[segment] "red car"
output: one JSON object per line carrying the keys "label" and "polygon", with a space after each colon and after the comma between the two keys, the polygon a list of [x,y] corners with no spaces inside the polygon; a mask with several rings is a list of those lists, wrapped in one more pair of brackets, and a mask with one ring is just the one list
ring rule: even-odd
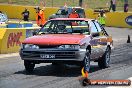
{"label": "red car", "polygon": [[35,64],[44,63],[51,63],[54,65],[65,63],[68,64],[75,64],[86,67],[85,68],[85,70],[89,71],[90,67],[90,61],[93,61],[98,62],[99,67],[103,68],[108,67],[109,67],[110,63],[110,56],[113,42],[112,38],[108,35],[104,28],[95,20],[88,19],[82,18],[55,18],[57,19],[52,19],[47,22],[39,31],[36,35],[25,39],[22,44],[20,51],[20,55],[22,60],[24,60],[24,63],[26,71],[33,71]]}

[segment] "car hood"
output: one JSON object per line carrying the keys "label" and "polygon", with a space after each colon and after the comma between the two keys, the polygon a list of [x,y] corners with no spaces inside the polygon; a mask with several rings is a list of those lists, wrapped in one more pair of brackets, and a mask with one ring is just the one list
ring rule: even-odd
{"label": "car hood", "polygon": [[79,44],[82,39],[85,38],[85,35],[77,34],[73,35],[75,34],[46,34],[42,35],[39,35],[27,38],[28,39],[25,39],[23,43],[25,44],[29,44],[44,45],[55,45],[70,44]]}

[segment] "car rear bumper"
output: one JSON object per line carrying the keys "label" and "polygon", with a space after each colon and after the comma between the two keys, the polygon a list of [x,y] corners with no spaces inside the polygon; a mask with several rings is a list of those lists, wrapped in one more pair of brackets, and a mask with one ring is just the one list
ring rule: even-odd
{"label": "car rear bumper", "polygon": [[[26,50],[20,50],[20,56],[22,60],[29,60],[43,62],[49,62],[49,63],[53,62],[57,62],[70,61],[83,61],[85,54],[86,50],[85,49],[75,50],[70,50],[72,49],[68,50],[64,50],[52,49],[43,49],[35,50],[31,49],[33,50],[28,49]],[[43,57],[42,59],[41,55],[52,55],[56,56],[51,58],[45,57],[47,58]]]}

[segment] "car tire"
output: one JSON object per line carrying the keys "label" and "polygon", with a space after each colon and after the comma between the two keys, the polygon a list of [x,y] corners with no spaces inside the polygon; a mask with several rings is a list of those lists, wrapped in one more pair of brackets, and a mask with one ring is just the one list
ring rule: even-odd
{"label": "car tire", "polygon": [[110,55],[111,51],[109,47],[107,47],[107,48],[101,59],[98,61],[98,66],[101,68],[108,68],[110,65]]}
{"label": "car tire", "polygon": [[28,72],[32,72],[35,66],[35,64],[34,63],[30,61],[24,60],[25,71],[26,70]]}
{"label": "car tire", "polygon": [[89,50],[86,50],[86,53],[84,59],[84,70],[89,72],[90,70],[90,54]]}
{"label": "car tire", "polygon": [[54,62],[52,62],[53,67],[54,66],[57,66],[61,64]]}

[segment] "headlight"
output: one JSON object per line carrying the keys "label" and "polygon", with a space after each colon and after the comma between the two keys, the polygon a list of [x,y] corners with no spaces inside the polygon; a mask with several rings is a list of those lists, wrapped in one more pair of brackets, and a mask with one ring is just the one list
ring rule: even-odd
{"label": "headlight", "polygon": [[22,44],[21,47],[23,49],[39,49],[39,46],[31,44]]}
{"label": "headlight", "polygon": [[78,45],[62,45],[57,48],[64,49],[80,49],[80,46]]}

